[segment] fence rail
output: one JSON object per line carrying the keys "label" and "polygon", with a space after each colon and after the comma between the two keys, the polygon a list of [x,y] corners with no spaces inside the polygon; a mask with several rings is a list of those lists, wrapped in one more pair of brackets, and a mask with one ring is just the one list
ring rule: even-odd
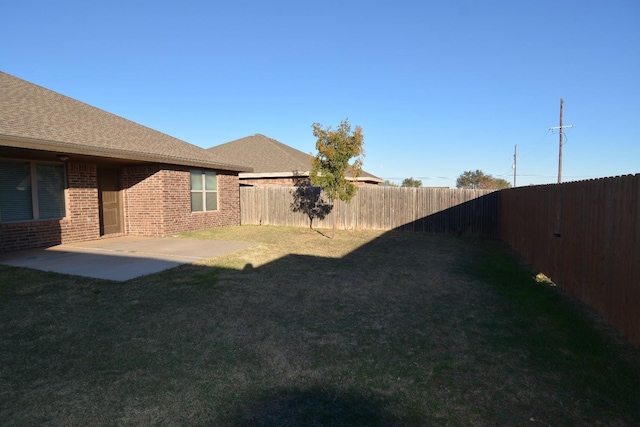
{"label": "fence rail", "polygon": [[543,273],[548,276],[559,286],[595,310],[598,314],[626,336],[631,343],[640,349],[640,174],[619,177],[541,186],[515,188],[501,191],[500,214],[500,237]]}
{"label": "fence rail", "polygon": [[[351,201],[347,203],[338,200],[329,214],[324,219],[318,218],[313,219],[313,227],[331,228],[335,217],[338,229],[361,229],[390,230],[395,229],[411,231],[473,235],[498,238],[497,222],[499,193],[485,190],[465,190],[434,188],[361,187]],[[296,200],[300,187],[242,187],[240,191],[241,209],[241,225],[268,225],[309,226],[310,222],[309,216],[302,212],[295,212]],[[318,188],[312,186],[306,196],[313,200],[328,200]]]}

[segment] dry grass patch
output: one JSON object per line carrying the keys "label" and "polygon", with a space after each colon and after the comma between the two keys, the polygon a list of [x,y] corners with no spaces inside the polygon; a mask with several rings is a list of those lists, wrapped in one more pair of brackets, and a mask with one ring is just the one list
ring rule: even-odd
{"label": "dry grass patch", "polygon": [[259,245],[238,252],[123,283],[87,279],[0,266],[0,424],[27,425],[491,425],[640,425],[640,356],[611,331],[554,288],[536,282],[534,275],[499,242],[409,233],[341,232],[332,240],[313,230],[281,227],[237,227],[188,234],[186,238],[254,241]]}

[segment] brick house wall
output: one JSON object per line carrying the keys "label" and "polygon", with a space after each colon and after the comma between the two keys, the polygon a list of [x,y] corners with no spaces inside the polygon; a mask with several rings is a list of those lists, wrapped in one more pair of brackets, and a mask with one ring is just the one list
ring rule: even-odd
{"label": "brick house wall", "polygon": [[[163,236],[208,228],[240,225],[239,179],[236,172],[218,172],[218,210],[213,212],[191,212],[190,169],[163,165],[125,166],[121,171],[121,182],[125,228],[125,234],[141,236]],[[66,218],[56,220],[50,220],[0,223],[0,252],[20,250],[96,239],[100,238],[100,221],[98,191],[97,164],[69,162],[66,166],[67,188],[65,195]]]}
{"label": "brick house wall", "polygon": [[190,175],[190,171],[173,171],[164,170],[165,180],[167,184],[165,191],[165,234],[174,234],[186,231],[192,231],[210,228],[240,225],[240,207],[239,182],[237,174],[228,174],[217,171],[218,195],[218,210],[211,212],[191,212]]}
{"label": "brick house wall", "polygon": [[240,225],[239,183],[237,174],[217,172],[218,184],[218,210],[213,212],[191,212],[190,169],[167,166],[152,165],[154,166],[128,167],[123,170],[124,205],[126,221],[126,233],[131,235],[150,236],[163,236],[209,228]]}
{"label": "brick house wall", "polygon": [[67,166],[67,196],[66,200],[67,204],[66,218],[62,220],[62,235],[61,244],[80,241],[92,240],[100,237],[100,227],[99,208],[97,184],[97,168],[96,164],[86,163],[69,163]]}
{"label": "brick house wall", "polygon": [[66,210],[66,217],[58,220],[41,220],[20,222],[0,223],[0,252],[28,249],[28,248],[52,246],[62,244],[99,238],[100,234],[97,189],[97,167],[93,164],[69,162],[66,166],[67,188],[65,192]]}
{"label": "brick house wall", "polygon": [[165,235],[163,228],[164,207],[161,200],[163,192],[163,184],[159,165],[125,167],[122,171],[121,177],[123,192],[123,206],[125,221],[125,234],[141,236],[156,236]]}

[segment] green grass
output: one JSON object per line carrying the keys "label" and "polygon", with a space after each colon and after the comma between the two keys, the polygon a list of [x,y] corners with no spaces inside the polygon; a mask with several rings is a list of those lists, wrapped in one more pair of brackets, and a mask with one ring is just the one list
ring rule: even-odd
{"label": "green grass", "polygon": [[0,425],[374,425],[640,425],[640,354],[588,311],[553,286],[535,281],[535,273],[500,242],[423,234],[342,231],[332,240],[313,230],[281,227],[236,227],[187,234],[186,238],[254,241],[260,244],[242,251],[122,283],[75,277],[0,266]]}
{"label": "green grass", "polygon": [[[556,407],[558,412],[567,411],[563,403],[568,398],[575,402],[572,409],[579,412],[608,414],[605,418],[635,425],[640,407],[640,391],[637,366],[638,353],[627,346],[618,335],[612,334],[609,328],[584,306],[565,295],[546,279],[540,280],[514,255],[499,245],[492,247],[485,246],[482,256],[472,266],[471,271],[489,284],[502,300],[496,311],[496,317],[490,320],[504,332],[493,337],[492,345],[506,352],[515,349],[526,352],[529,363],[538,370],[547,370],[549,381],[555,384],[556,391],[548,395],[548,402]],[[627,419],[626,413],[634,414]]]}

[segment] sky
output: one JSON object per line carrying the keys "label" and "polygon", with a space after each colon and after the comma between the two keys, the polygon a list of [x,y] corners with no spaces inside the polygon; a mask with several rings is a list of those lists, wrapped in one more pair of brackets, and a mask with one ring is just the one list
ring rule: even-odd
{"label": "sky", "polygon": [[563,131],[562,182],[640,173],[640,0],[482,0],[328,0],[317,2],[285,0],[131,1],[28,1],[4,0],[0,5],[0,70],[204,148],[258,133],[314,155],[313,122],[336,128],[344,118],[364,131],[364,170],[394,184],[410,177],[421,180],[423,186],[455,187],[458,175],[476,169],[513,183],[514,152],[517,144],[517,186],[558,182],[559,134],[550,127],[559,126],[560,98],[564,99],[563,125],[575,125]]}

